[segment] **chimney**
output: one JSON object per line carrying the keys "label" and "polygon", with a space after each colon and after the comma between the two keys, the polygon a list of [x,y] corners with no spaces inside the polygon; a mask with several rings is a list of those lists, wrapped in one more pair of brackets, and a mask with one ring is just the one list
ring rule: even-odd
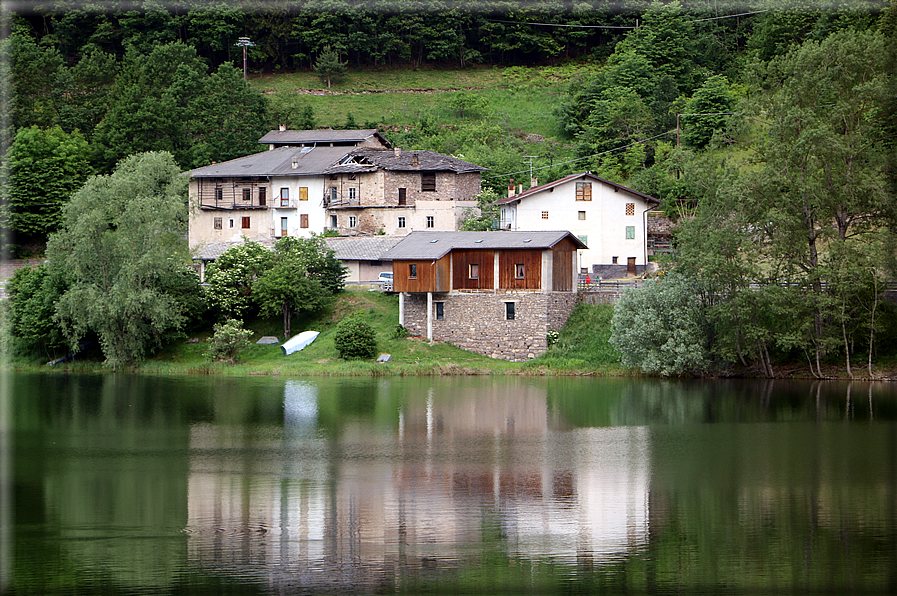
{"label": "chimney", "polygon": [[515,186],[512,177],[509,181],[508,190],[508,196],[509,198],[515,196]]}
{"label": "chimney", "polygon": [[536,177],[532,177],[531,180],[531,184],[530,188],[534,188],[534,187],[538,186],[538,180]]}
{"label": "chimney", "polygon": [[398,146],[394,147],[394,157],[397,158],[401,157],[402,151],[403,150],[399,147]]}
{"label": "chimney", "polygon": [[286,131],[286,126],[284,124],[280,124],[282,125],[279,125],[279,131],[283,132]]}
{"label": "chimney", "polygon": [[292,164],[291,162],[292,169],[294,169],[298,168],[298,158],[294,156],[292,159]]}
{"label": "chimney", "polygon": [[412,166],[415,167],[419,167],[419,158],[417,153],[413,153],[412,156]]}

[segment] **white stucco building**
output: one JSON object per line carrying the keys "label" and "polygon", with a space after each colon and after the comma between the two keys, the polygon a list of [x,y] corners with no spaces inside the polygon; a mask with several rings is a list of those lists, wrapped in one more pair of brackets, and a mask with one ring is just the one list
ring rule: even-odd
{"label": "white stucco building", "polygon": [[657,199],[594,175],[590,171],[572,175],[519,193],[509,190],[509,197],[500,200],[500,229],[527,231],[569,230],[590,248],[578,251],[580,273],[598,274],[607,277],[641,273],[647,264],[646,213],[660,203]]}

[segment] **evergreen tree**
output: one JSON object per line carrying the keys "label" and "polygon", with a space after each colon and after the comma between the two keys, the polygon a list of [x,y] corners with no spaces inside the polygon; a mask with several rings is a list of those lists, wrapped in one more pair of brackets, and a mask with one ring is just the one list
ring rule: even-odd
{"label": "evergreen tree", "polygon": [[331,88],[331,81],[337,81],[345,72],[346,63],[340,62],[338,52],[332,49],[330,45],[324,47],[315,64],[315,70],[323,81],[327,83],[327,89]]}

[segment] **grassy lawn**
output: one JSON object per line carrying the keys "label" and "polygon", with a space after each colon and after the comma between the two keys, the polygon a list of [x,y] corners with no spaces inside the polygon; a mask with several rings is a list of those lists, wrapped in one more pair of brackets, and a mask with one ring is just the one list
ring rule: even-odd
{"label": "grassy lawn", "polygon": [[[140,365],[138,372],[152,374],[181,374],[317,376],[392,376],[453,375],[557,375],[578,374],[624,375],[631,374],[619,366],[617,357],[606,342],[612,308],[607,306],[593,307],[582,305],[575,310],[569,326],[562,330],[560,341],[543,356],[524,363],[514,363],[494,359],[463,350],[444,342],[429,343],[421,337],[395,338],[394,333],[397,324],[398,296],[366,291],[345,291],[332,308],[313,319],[292,321],[293,335],[305,330],[320,331],[318,338],[303,350],[285,357],[279,345],[255,345],[258,339],[266,335],[283,337],[282,324],[278,318],[251,321],[245,326],[253,331],[252,345],[234,365],[221,362],[211,363],[203,356],[211,330],[207,329],[193,335],[199,343],[188,343],[184,340],[174,342]],[[376,332],[378,352],[392,355],[389,363],[340,359],[334,345],[337,322],[353,312],[360,312]],[[58,366],[51,369],[60,372],[85,372],[106,370],[100,362],[85,360]],[[15,368],[23,370],[49,370],[43,362],[18,362]]]}

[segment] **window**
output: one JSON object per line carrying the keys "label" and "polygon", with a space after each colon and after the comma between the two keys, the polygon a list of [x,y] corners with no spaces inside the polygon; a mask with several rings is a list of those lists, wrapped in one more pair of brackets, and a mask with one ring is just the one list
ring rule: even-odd
{"label": "window", "polygon": [[288,236],[288,218],[286,217],[282,217],[281,220],[281,236],[283,237]]}
{"label": "window", "polygon": [[505,302],[505,320],[515,320],[515,302]]}
{"label": "window", "polygon": [[444,302],[434,302],[435,310],[435,316],[436,320],[444,320]]}
{"label": "window", "polygon": [[331,224],[330,227],[334,229],[338,227],[338,222],[337,217],[336,215],[332,215],[330,216],[330,220]]}
{"label": "window", "polygon": [[403,216],[399,216],[398,219],[398,223],[397,227],[400,228],[405,228],[406,226],[406,218]]}
{"label": "window", "polygon": [[259,187],[258,191],[259,195],[259,205],[264,206],[266,205],[266,187]]}
{"label": "window", "polygon": [[216,188],[215,191],[215,197],[216,201],[222,201],[223,199],[223,189],[221,188]]}
{"label": "window", "polygon": [[541,213],[541,217],[543,220],[547,220],[549,217],[549,212],[547,211],[542,211]]}
{"label": "window", "polygon": [[613,256],[612,259],[612,264],[617,264],[618,262],[618,258],[617,256]]}
{"label": "window", "polygon": [[352,187],[351,186],[348,190],[348,196],[350,200],[354,200],[356,197],[356,188]]}
{"label": "window", "polygon": [[591,182],[576,182],[576,201],[591,201]]}
{"label": "window", "polygon": [[349,216],[349,227],[352,228],[356,227],[357,223],[357,217],[355,216]]}
{"label": "window", "polygon": [[284,187],[280,189],[280,207],[289,207],[289,188]]}
{"label": "window", "polygon": [[515,264],[515,279],[524,279],[525,277],[525,269],[524,264],[518,264]]}
{"label": "window", "polygon": [[406,188],[399,188],[398,191],[398,205],[402,206],[405,205],[407,200],[406,195]]}
{"label": "window", "polygon": [[229,219],[229,228],[234,228],[234,219]]}
{"label": "window", "polygon": [[299,200],[302,201],[307,201],[308,199],[308,187],[300,187],[299,190]]}
{"label": "window", "polygon": [[242,217],[242,226],[240,226],[244,229],[249,229],[250,227],[250,217],[246,216],[248,217]]}
{"label": "window", "polygon": [[309,226],[309,215],[307,214],[300,214],[300,228],[307,229]]}
{"label": "window", "polygon": [[417,277],[417,264],[409,264],[409,279],[416,279]]}
{"label": "window", "polygon": [[222,218],[220,217],[215,217],[213,223],[213,228],[217,230],[221,230],[222,228]]}
{"label": "window", "polygon": [[471,263],[470,265],[469,263],[469,279],[478,279],[479,264],[475,263]]}
{"label": "window", "polygon": [[435,223],[434,216],[426,216],[426,227],[429,228],[433,228],[435,227]]}
{"label": "window", "polygon": [[635,237],[635,226],[626,226],[626,239],[634,239]]}
{"label": "window", "polygon": [[243,189],[242,190],[242,197],[244,201],[251,201],[251,189],[249,188],[245,188]]}
{"label": "window", "polygon": [[578,214],[578,219],[582,221],[586,220],[586,212],[584,211],[579,211]]}
{"label": "window", "polygon": [[578,238],[582,243],[588,245],[588,240],[586,235],[579,235]]}
{"label": "window", "polygon": [[635,214],[635,203],[626,203],[625,210],[626,216],[634,216]]}
{"label": "window", "polygon": [[337,189],[335,186],[331,186],[330,189],[330,197],[332,201],[336,200],[338,196],[337,193]]}
{"label": "window", "polygon": [[436,191],[436,172],[421,172],[421,190],[425,192],[430,191]]}

